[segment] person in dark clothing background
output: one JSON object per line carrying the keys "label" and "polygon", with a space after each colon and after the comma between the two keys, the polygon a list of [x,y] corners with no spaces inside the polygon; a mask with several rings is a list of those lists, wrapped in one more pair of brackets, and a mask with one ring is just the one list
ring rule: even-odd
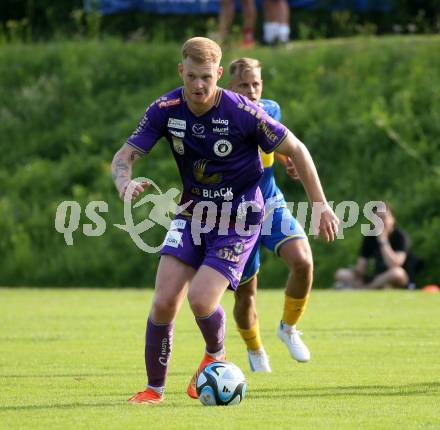
{"label": "person in dark clothing background", "polygon": [[[385,203],[385,211],[376,210],[375,213],[383,222],[383,228],[380,234],[376,236],[364,236],[357,261],[354,267],[350,268],[339,268],[335,274],[336,288],[349,288],[378,289],[387,287],[398,288],[414,288],[414,274],[416,266],[416,260],[410,250],[411,246],[410,239],[407,233],[396,226],[396,221],[391,207],[389,203]],[[373,260],[374,264],[373,275],[368,274],[369,260]]]}

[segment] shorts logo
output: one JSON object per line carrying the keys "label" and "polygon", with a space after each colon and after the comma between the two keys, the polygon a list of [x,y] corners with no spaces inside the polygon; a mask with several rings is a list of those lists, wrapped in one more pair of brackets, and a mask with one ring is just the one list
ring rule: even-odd
{"label": "shorts logo", "polygon": [[243,272],[240,272],[233,267],[229,266],[228,268],[234,278],[239,281],[241,279],[242,273]]}
{"label": "shorts logo", "polygon": [[203,125],[201,124],[197,124],[197,123],[192,126],[192,132],[196,135],[201,135],[203,134],[205,130]]}
{"label": "shorts logo", "polygon": [[182,246],[182,233],[178,231],[174,230],[169,230],[165,239],[165,246],[169,246],[175,248],[179,248],[177,247]]}
{"label": "shorts logo", "polygon": [[182,139],[172,136],[173,147],[176,152],[180,155],[184,155],[184,145]]}
{"label": "shorts logo", "polygon": [[224,247],[216,251],[216,256],[221,259],[228,261],[232,263],[239,263],[240,259],[239,255],[237,255],[228,247]]}
{"label": "shorts logo", "polygon": [[185,228],[187,221],[182,219],[174,219],[171,223],[170,230],[181,230]]}
{"label": "shorts logo", "polygon": [[240,255],[244,250],[244,244],[241,242],[237,242],[233,247],[234,252],[236,255]]}
{"label": "shorts logo", "polygon": [[231,143],[229,141],[222,139],[223,140],[218,140],[214,145],[213,149],[215,154],[220,157],[224,157],[230,154],[231,153],[233,148]]}
{"label": "shorts logo", "polygon": [[176,128],[177,129],[186,130],[186,121],[184,120],[177,119],[173,118],[169,118],[168,121],[168,127]]}

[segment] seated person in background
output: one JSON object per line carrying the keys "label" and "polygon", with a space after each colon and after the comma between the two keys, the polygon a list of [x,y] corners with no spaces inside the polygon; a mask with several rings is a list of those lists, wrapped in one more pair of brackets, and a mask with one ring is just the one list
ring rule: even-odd
{"label": "seated person in background", "polygon": [[[336,284],[336,288],[351,288],[378,289],[390,286],[394,288],[414,288],[413,279],[414,270],[413,259],[410,253],[410,243],[409,236],[402,230],[395,226],[395,218],[389,203],[385,203],[385,211],[374,210],[376,216],[382,220],[383,224],[383,231],[377,236],[364,236],[356,265],[352,268],[344,268],[338,269],[335,275]],[[374,272],[372,276],[367,276],[368,262],[370,258],[374,261]]]}

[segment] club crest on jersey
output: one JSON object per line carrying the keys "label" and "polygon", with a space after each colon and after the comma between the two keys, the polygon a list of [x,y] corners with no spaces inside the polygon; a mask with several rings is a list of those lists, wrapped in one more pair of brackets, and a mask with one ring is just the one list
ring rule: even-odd
{"label": "club crest on jersey", "polygon": [[216,142],[213,149],[215,154],[220,157],[224,157],[230,154],[231,153],[233,148],[231,143],[227,140],[221,139]]}
{"label": "club crest on jersey", "polygon": [[169,118],[168,121],[168,127],[170,127],[182,130],[186,130],[186,121],[184,120],[177,119],[173,118]]}
{"label": "club crest on jersey", "polygon": [[182,139],[179,138],[173,135],[172,137],[173,147],[176,152],[180,155],[184,155],[184,145]]}

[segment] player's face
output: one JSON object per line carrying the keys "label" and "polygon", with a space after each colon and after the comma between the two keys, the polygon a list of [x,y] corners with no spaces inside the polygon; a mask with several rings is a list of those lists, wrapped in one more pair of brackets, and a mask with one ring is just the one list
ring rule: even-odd
{"label": "player's face", "polygon": [[223,68],[217,63],[206,63],[200,64],[195,62],[189,58],[186,58],[183,62],[179,64],[179,72],[182,77],[184,86],[185,96],[189,103],[199,107],[211,104],[215,98],[217,87],[217,83],[222,74]]}
{"label": "player's face", "polygon": [[255,103],[256,103],[260,100],[262,93],[263,86],[263,82],[261,78],[261,68],[254,68],[249,70],[248,70],[239,78],[235,78],[231,80],[230,85],[231,90],[245,96]]}

